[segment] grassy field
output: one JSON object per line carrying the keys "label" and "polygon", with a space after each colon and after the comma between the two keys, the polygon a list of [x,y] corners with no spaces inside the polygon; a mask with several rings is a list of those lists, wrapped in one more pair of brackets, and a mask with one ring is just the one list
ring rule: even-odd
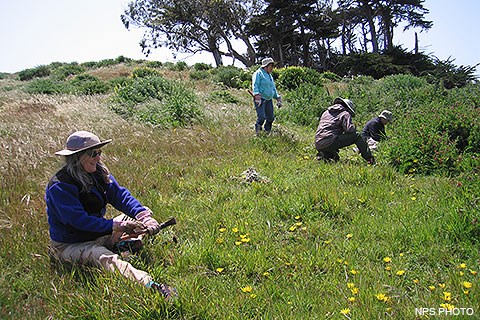
{"label": "grassy field", "polygon": [[[391,319],[440,318],[449,312],[458,318],[480,318],[480,263],[478,235],[469,231],[474,223],[465,212],[479,211],[480,191],[453,178],[400,174],[379,156],[377,165],[369,166],[351,150],[342,150],[340,162],[333,164],[315,161],[312,130],[276,121],[272,135],[255,137],[253,127],[255,114],[247,94],[240,90],[229,90],[239,103],[213,102],[207,98],[216,85],[202,81],[191,82],[204,114],[203,122],[183,128],[162,129],[122,118],[109,108],[109,95],[44,95],[23,93],[19,80],[3,79],[0,83],[0,131],[2,179],[0,183],[0,319]],[[62,148],[66,136],[76,130],[90,130],[104,139],[112,138],[113,142],[104,148],[103,159],[118,181],[143,203],[151,208],[159,222],[175,216],[179,224],[148,240],[142,255],[134,258],[133,264],[150,272],[159,281],[173,284],[179,292],[178,302],[170,303],[117,275],[96,270],[64,269],[51,265],[47,252],[49,237],[43,195],[48,178],[63,164],[53,153]],[[125,70],[112,69],[109,73],[97,71],[96,76],[106,78],[111,74],[128,74]],[[247,169],[255,170],[258,180],[249,183],[245,175]],[[170,77],[187,79],[181,72],[172,73]],[[109,215],[117,214],[110,208]]]}

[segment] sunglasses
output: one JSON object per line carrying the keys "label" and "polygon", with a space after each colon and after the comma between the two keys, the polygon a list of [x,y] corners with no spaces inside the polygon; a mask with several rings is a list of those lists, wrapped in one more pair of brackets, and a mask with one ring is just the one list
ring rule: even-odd
{"label": "sunglasses", "polygon": [[89,157],[94,158],[101,155],[102,154],[102,150],[99,149],[97,150],[92,149],[92,150],[87,151],[86,153]]}

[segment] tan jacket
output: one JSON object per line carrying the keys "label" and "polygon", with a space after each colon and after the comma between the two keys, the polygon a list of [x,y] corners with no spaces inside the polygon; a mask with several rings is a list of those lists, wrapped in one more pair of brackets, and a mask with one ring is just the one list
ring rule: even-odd
{"label": "tan jacket", "polygon": [[317,128],[315,138],[315,146],[317,150],[320,150],[328,147],[334,142],[338,135],[345,133],[352,133],[357,131],[352,121],[352,117],[346,110],[342,104],[336,104],[329,107],[322,115]]}

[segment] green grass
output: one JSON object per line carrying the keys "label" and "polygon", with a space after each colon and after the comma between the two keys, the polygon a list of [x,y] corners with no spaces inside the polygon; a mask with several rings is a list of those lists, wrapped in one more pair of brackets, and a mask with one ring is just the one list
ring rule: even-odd
{"label": "green grass", "polygon": [[[28,95],[17,89],[0,91],[0,131],[2,179],[0,183],[0,319],[345,319],[414,319],[416,308],[441,308],[441,304],[448,303],[458,308],[473,308],[475,319],[480,314],[479,261],[479,237],[477,223],[472,217],[478,217],[480,198],[476,173],[472,173],[471,182],[437,176],[402,175],[379,156],[377,166],[367,166],[359,156],[348,150],[341,151],[342,162],[331,164],[314,161],[313,133],[310,129],[276,122],[273,134],[267,137],[255,137],[253,133],[254,112],[250,105],[250,98],[242,91],[228,91],[239,103],[212,102],[209,94],[214,88],[203,85],[195,91],[205,113],[205,122],[185,128],[160,129],[123,119],[112,111],[105,96],[58,96]],[[51,265],[47,253],[49,238],[43,196],[46,182],[62,163],[53,153],[62,148],[65,138],[72,130],[89,129],[104,139],[114,138],[104,150],[104,160],[119,182],[126,187],[162,221],[174,215],[179,224],[148,240],[143,253],[131,262],[177,288],[180,298],[175,304],[166,303],[159,297],[117,275],[95,270],[83,270],[76,267],[63,269]],[[242,173],[252,167],[265,180],[248,183]],[[350,309],[345,317],[340,311]]]}

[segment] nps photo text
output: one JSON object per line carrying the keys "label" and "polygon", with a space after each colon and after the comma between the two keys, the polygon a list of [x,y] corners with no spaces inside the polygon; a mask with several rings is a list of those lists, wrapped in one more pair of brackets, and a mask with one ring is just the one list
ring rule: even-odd
{"label": "nps photo text", "polygon": [[463,307],[459,308],[450,308],[452,309],[446,308],[427,308],[423,307],[421,308],[415,308],[415,316],[442,316],[440,315],[447,316],[458,316],[463,315],[472,316],[475,314],[475,310],[472,308],[467,308]]}

